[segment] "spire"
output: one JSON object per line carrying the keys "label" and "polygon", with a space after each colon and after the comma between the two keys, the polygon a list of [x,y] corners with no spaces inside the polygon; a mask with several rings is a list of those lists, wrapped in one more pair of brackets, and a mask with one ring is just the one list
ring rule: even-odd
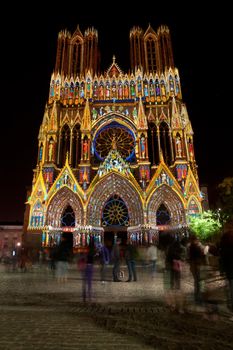
{"label": "spire", "polygon": [[56,100],[54,100],[54,101],[51,113],[49,127],[49,131],[54,131],[56,132],[58,128],[57,125],[57,113]]}
{"label": "spire", "polygon": [[82,38],[83,38],[83,35],[80,29],[79,24],[78,24],[76,29],[72,36],[72,38],[76,38],[74,37],[78,36]]}
{"label": "spire", "polygon": [[162,149],[160,149],[159,156],[160,162],[164,162],[164,159]]}
{"label": "spire", "polygon": [[143,106],[141,96],[140,98],[138,110],[138,129],[144,130],[148,128],[147,123],[147,119],[144,111],[144,107]]}
{"label": "spire", "polygon": [[48,107],[46,102],[46,104],[44,114],[42,124],[43,126],[47,125],[48,121]]}
{"label": "spire", "polygon": [[69,165],[69,153],[67,150],[66,155],[66,160],[65,164],[66,166]]}
{"label": "spire", "polygon": [[151,34],[155,36],[156,38],[157,36],[157,35],[153,28],[152,29],[150,22],[148,26],[148,27],[144,35],[145,38],[148,34]]}
{"label": "spire", "polygon": [[87,98],[84,111],[82,120],[81,125],[81,130],[82,132],[85,131],[89,132],[91,128],[91,116],[89,104],[89,100]]}
{"label": "spire", "polygon": [[172,116],[174,116],[178,114],[178,111],[175,98],[173,95],[172,102]]}
{"label": "spire", "polygon": [[152,109],[151,107],[149,113],[148,117],[148,121],[151,122],[155,120],[155,117],[152,111]]}
{"label": "spire", "polygon": [[124,73],[122,71],[116,62],[116,57],[114,54],[112,58],[112,63],[106,72],[106,76],[112,77],[114,76],[116,77]]}
{"label": "spire", "polygon": [[177,107],[175,98],[173,95],[172,102],[172,128],[175,129],[173,128],[179,129],[181,128],[181,124],[179,112]]}

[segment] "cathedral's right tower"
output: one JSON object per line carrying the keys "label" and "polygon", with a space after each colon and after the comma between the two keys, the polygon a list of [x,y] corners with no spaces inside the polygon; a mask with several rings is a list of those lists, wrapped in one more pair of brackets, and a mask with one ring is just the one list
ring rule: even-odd
{"label": "cathedral's right tower", "polygon": [[130,32],[130,48],[131,70],[142,69],[144,73],[161,73],[170,68],[174,69],[174,64],[170,33],[168,26],[160,26],[156,33],[150,25],[149,26],[145,33],[140,27],[134,27]]}

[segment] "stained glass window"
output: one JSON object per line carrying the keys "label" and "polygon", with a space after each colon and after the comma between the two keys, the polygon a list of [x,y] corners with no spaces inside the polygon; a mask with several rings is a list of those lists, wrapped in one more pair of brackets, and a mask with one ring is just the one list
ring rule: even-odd
{"label": "stained glass window", "polygon": [[170,214],[168,210],[164,204],[161,204],[158,209],[156,213],[156,217],[157,225],[168,225],[170,222]]}
{"label": "stained glass window", "polygon": [[129,225],[129,221],[128,210],[124,202],[118,195],[115,195],[112,197],[107,201],[103,210],[102,217],[102,222],[103,226],[127,226]]}
{"label": "stained glass window", "polygon": [[71,206],[68,205],[65,209],[62,215],[61,220],[61,226],[65,227],[63,226],[74,227],[75,225],[75,215],[73,210]]}

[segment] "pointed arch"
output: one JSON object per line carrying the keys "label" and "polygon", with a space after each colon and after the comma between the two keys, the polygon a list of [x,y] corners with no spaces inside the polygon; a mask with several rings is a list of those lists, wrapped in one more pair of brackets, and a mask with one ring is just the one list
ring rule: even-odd
{"label": "pointed arch", "polygon": [[161,149],[163,154],[164,160],[167,165],[171,165],[172,159],[171,144],[171,140],[170,129],[167,123],[163,121],[164,122],[161,122],[159,126],[160,144]]}
{"label": "pointed arch", "polygon": [[71,132],[70,131],[70,127],[67,125],[69,124],[64,124],[61,130],[60,138],[61,136],[60,145],[60,166],[64,166],[66,159],[66,154],[70,152],[70,136]]}
{"label": "pointed arch", "polygon": [[187,212],[188,216],[195,217],[200,215],[202,211],[202,210],[201,206],[199,202],[195,196],[191,196],[189,199],[187,207]]}
{"label": "pointed arch", "polygon": [[157,127],[153,120],[148,123],[148,145],[151,150],[151,152],[149,152],[149,161],[150,161],[152,165],[158,164],[159,162],[159,151],[157,133]]}
{"label": "pointed arch", "polygon": [[113,119],[114,120],[114,124],[117,124],[122,125],[131,130],[135,138],[136,138],[137,130],[135,124],[131,118],[122,113],[116,112],[109,112],[111,113],[106,113],[102,118],[98,118],[98,120],[94,123],[92,127],[92,131],[93,139],[94,139],[96,135],[102,128],[107,126],[108,125],[113,123]]}
{"label": "pointed arch", "polygon": [[68,204],[64,209],[62,213],[61,220],[61,226],[64,227],[68,226],[69,227],[75,227],[75,214],[73,208]]}
{"label": "pointed arch", "polygon": [[82,73],[83,69],[83,65],[84,45],[84,41],[81,32],[75,32],[73,36],[70,43],[70,75],[71,73],[74,77],[81,74],[79,73]]}
{"label": "pointed arch", "polygon": [[157,225],[157,212],[159,208],[162,204],[166,207],[170,214],[170,225],[185,224],[186,220],[185,216],[185,212],[183,204],[177,193],[170,187],[166,185],[163,185],[154,191],[149,200],[147,208],[148,214],[148,222],[153,225]]}
{"label": "pointed arch", "polygon": [[95,185],[95,189],[93,191],[90,195],[87,206],[87,217],[90,225],[99,226],[101,225],[101,218],[103,210],[105,204],[113,195],[117,195],[121,197],[125,204],[128,210],[129,220],[129,226],[135,226],[144,223],[143,214],[143,208],[142,201],[138,192],[132,183],[126,178],[113,172],[103,177],[101,181]]}
{"label": "pointed arch", "polygon": [[156,214],[156,224],[159,225],[169,225],[170,223],[171,216],[170,212],[164,203],[162,203],[158,208]]}
{"label": "pointed arch", "polygon": [[84,213],[83,212],[83,207],[80,199],[78,195],[73,192],[67,187],[65,186],[60,189],[54,196],[51,200],[48,207],[47,211],[46,224],[57,228],[61,227],[61,218],[64,211],[67,207],[68,206],[70,206],[74,212],[75,218],[75,226],[78,224],[82,224],[83,220]]}
{"label": "pointed arch", "polygon": [[77,168],[81,158],[81,139],[80,124],[76,124],[73,129],[72,140],[72,156],[71,165],[73,168]]}
{"label": "pointed arch", "polygon": [[146,71],[156,73],[159,68],[157,57],[158,55],[158,43],[156,35],[150,32],[149,33],[145,35],[144,42],[145,59],[146,67]]}
{"label": "pointed arch", "polygon": [[111,146],[113,135],[115,135],[117,143],[117,148],[122,157],[128,161],[133,162],[135,161],[135,142],[136,138],[135,129],[135,125],[132,129],[131,125],[133,124],[131,120],[129,123],[128,119],[119,117],[119,116],[113,114],[113,121],[107,117],[99,126],[99,128],[93,130],[93,142],[94,152],[95,156],[98,161],[103,161],[107,155],[111,148]]}

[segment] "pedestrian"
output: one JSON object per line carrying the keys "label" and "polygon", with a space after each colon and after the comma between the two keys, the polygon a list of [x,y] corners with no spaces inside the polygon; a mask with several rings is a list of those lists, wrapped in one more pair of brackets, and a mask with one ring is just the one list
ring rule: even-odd
{"label": "pedestrian", "polygon": [[48,255],[49,253],[49,266],[51,270],[51,271],[54,275],[56,268],[56,252],[57,248],[56,246],[52,246],[50,249]]}
{"label": "pedestrian", "polygon": [[133,242],[128,241],[127,244],[125,252],[125,258],[128,269],[128,278],[127,282],[136,281],[137,281],[136,266],[136,261],[138,257],[138,254],[136,246],[131,243]]}
{"label": "pedestrian", "polygon": [[100,278],[102,283],[105,283],[106,281],[106,270],[107,266],[109,263],[110,257],[108,248],[103,244],[101,243],[100,242],[97,248],[97,255],[99,256],[100,268]]}
{"label": "pedestrian", "polygon": [[171,290],[169,295],[170,299],[169,301],[171,309],[180,313],[184,313],[184,301],[183,294],[181,288],[181,276],[183,268],[183,262],[185,258],[185,247],[181,244],[179,239],[175,239],[169,246],[166,253],[166,266],[170,273],[169,275],[170,279],[170,288]]}
{"label": "pedestrian", "polygon": [[158,256],[157,247],[157,246],[152,244],[148,247],[147,252],[147,259],[151,265],[152,277],[155,277],[156,269],[156,264]]}
{"label": "pedestrian", "polygon": [[94,259],[95,253],[96,255],[95,248],[93,242],[91,242],[88,248],[88,253],[87,251],[86,256],[83,256],[80,263],[81,263],[82,283],[82,291],[83,301],[85,302],[88,300],[90,303],[92,300],[93,294],[92,290],[93,270]]}
{"label": "pedestrian", "polygon": [[189,261],[190,266],[190,270],[192,274],[194,281],[194,299],[196,303],[200,303],[202,302],[201,289],[201,268],[205,263],[204,247],[199,240],[194,234],[190,238],[190,243],[187,248],[188,261]]}
{"label": "pedestrian", "polygon": [[121,280],[119,279],[120,271],[120,257],[121,259],[120,253],[120,249],[121,239],[119,238],[117,238],[115,243],[114,244],[112,248],[111,254],[111,258],[113,263],[113,281],[116,282],[120,282]]}
{"label": "pedestrian", "polygon": [[56,266],[56,275],[57,281],[62,283],[67,281],[68,268],[68,264],[70,259],[71,252],[70,251],[70,247],[68,244],[66,236],[62,235],[61,238],[61,240],[58,246],[57,247],[55,254]]}

